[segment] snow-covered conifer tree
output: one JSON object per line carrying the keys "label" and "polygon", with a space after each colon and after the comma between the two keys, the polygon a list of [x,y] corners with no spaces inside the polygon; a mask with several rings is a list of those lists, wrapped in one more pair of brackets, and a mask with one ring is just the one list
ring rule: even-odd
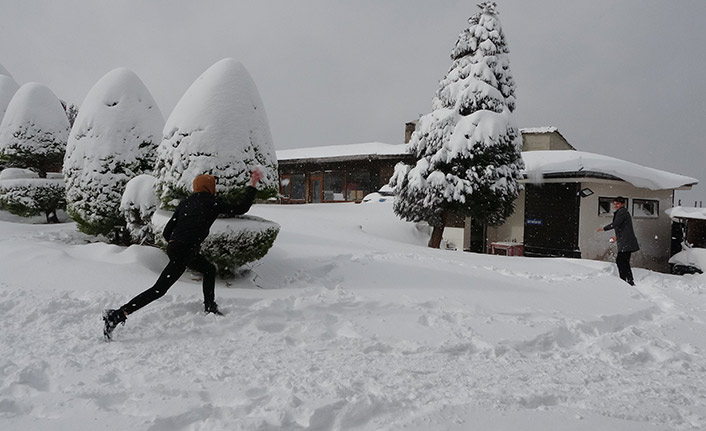
{"label": "snow-covered conifer tree", "polygon": [[243,65],[235,60],[228,58],[216,63],[203,73],[189,88],[175,107],[164,127],[164,138],[158,149],[158,158],[156,171],[158,196],[167,207],[175,207],[178,201],[191,194],[193,179],[200,174],[209,174],[218,177],[217,191],[225,200],[234,199],[241,195],[247,185],[253,168],[260,167],[265,175],[259,186],[258,198],[274,196],[277,192],[277,161],[265,109],[254,82]]}
{"label": "snow-covered conifer tree", "polygon": [[451,54],[452,65],[440,84],[432,103],[433,112],[420,117],[419,125],[410,142],[410,150],[418,159],[416,166],[398,165],[390,182],[398,196],[394,205],[395,212],[402,218],[412,221],[425,221],[434,227],[429,247],[439,247],[446,219],[451,214],[465,215],[491,225],[501,224],[514,210],[514,202],[518,195],[523,164],[521,156],[521,136],[512,116],[515,106],[515,86],[509,66],[508,50],[497,12],[495,3],[486,1],[479,5],[481,11],[469,19],[470,26],[462,32]]}
{"label": "snow-covered conifer tree", "polygon": [[5,76],[12,78],[12,77],[8,71],[0,64],[0,75]]}
{"label": "snow-covered conifer tree", "polygon": [[[217,177],[217,194],[226,201],[237,201],[247,186],[253,169],[258,167],[264,175],[258,186],[258,198],[267,198],[276,194],[278,176],[276,155],[264,106],[254,82],[243,65],[235,60],[227,58],[218,62],[205,71],[190,87],[175,107],[164,128],[164,138],[158,149],[158,160],[155,174],[157,178],[156,189],[163,208],[174,208],[179,201],[192,193],[193,180],[198,174],[209,174]],[[279,232],[278,224],[252,216],[241,216],[232,220],[218,221],[205,241],[201,245],[202,254],[216,265],[221,275],[232,274],[240,265],[262,258],[271,247]],[[152,221],[159,220],[163,215],[158,211]],[[155,222],[155,231],[161,231],[160,222]]]}
{"label": "snow-covered conifer tree", "polygon": [[4,75],[0,74],[0,123],[3,118],[7,108],[12,98],[16,92],[19,88],[18,84],[11,77]]}
{"label": "snow-covered conifer tree", "polygon": [[45,178],[47,172],[60,170],[66,147],[69,130],[69,123],[60,101],[48,87],[38,83],[28,83],[19,88],[8,105],[0,126],[0,160],[8,166],[31,169],[38,173],[40,177]]}
{"label": "snow-covered conifer tree", "polygon": [[66,179],[68,213],[77,223],[81,231],[90,234],[103,234],[115,239],[112,235],[116,227],[125,225],[119,209],[123,192],[128,181],[139,174],[152,171],[164,121],[161,112],[147,88],[135,73],[125,68],[119,68],[111,71],[101,78],[88,93],[80,109],[69,137],[63,171]]}
{"label": "snow-covered conifer tree", "polygon": [[0,64],[0,122],[2,119],[9,103],[16,92],[19,88],[19,86],[6,69]]}

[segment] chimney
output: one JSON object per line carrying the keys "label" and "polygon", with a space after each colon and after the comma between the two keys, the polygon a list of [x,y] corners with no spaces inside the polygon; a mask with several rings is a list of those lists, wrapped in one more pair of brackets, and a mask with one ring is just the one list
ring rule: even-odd
{"label": "chimney", "polygon": [[416,128],[418,121],[412,121],[414,122],[409,122],[405,124],[405,139],[404,143],[406,144],[410,142],[412,134],[416,129]]}

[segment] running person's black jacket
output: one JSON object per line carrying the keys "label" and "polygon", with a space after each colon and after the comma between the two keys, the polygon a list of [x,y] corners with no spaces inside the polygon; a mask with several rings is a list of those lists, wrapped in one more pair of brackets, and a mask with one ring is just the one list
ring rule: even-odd
{"label": "running person's black jacket", "polygon": [[245,193],[237,204],[231,205],[227,204],[223,200],[207,191],[203,191],[192,194],[181,202],[164,229],[163,234],[167,242],[179,242],[190,245],[200,245],[208,235],[211,226],[220,214],[233,215],[240,215],[246,213],[250,208],[255,198],[256,188],[248,186]]}

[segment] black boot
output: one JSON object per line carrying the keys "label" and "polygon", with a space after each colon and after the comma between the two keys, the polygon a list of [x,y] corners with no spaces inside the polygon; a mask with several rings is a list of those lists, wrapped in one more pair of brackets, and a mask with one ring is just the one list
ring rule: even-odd
{"label": "black boot", "polygon": [[215,302],[209,302],[211,303],[206,303],[204,304],[206,313],[212,313],[216,315],[223,316],[223,313],[219,311],[218,306]]}
{"label": "black boot", "polygon": [[121,323],[124,325],[126,318],[125,313],[121,310],[108,309],[103,311],[103,315],[104,327],[103,332],[105,341],[111,341],[112,337],[112,333],[116,326]]}

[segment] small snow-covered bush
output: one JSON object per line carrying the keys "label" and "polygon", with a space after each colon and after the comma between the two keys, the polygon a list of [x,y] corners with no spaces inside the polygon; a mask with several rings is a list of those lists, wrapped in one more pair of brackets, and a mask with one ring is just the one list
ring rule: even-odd
{"label": "small snow-covered bush", "polygon": [[15,178],[13,179],[0,179],[0,202],[5,210],[13,214],[23,217],[31,217],[39,215],[46,215],[47,223],[59,221],[56,214],[57,210],[66,208],[64,179],[56,178]]}
{"label": "small snow-covered bush", "polygon": [[121,200],[120,211],[126,222],[126,228],[130,236],[130,242],[137,244],[154,244],[155,240],[155,234],[152,226],[151,219],[157,209],[159,202],[155,193],[154,188],[156,178],[147,174],[142,174],[130,180],[127,184]]}
{"label": "small snow-covered bush", "polygon": [[244,215],[229,219],[225,229],[210,235],[201,246],[202,254],[217,267],[219,274],[223,277],[232,276],[237,268],[250,262],[258,260],[265,256],[274,243],[281,227],[276,223],[258,217]]}
{"label": "small snow-covered bush", "polygon": [[[253,262],[264,257],[275,241],[280,229],[279,224],[256,216],[243,215],[232,218],[218,219],[212,227],[209,235],[201,246],[201,254],[216,266],[220,277],[231,277],[238,268],[248,263]],[[166,247],[166,242],[161,234],[172,213],[167,211],[159,210],[154,215],[152,219],[155,232],[160,232],[156,237],[161,246]]]}

